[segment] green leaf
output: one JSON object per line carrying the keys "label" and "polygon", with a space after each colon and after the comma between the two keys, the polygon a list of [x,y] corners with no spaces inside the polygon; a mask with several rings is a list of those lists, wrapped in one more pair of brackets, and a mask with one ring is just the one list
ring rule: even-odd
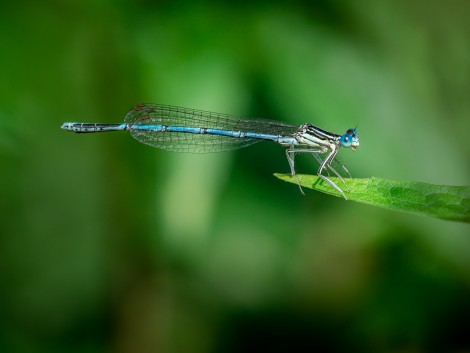
{"label": "green leaf", "polygon": [[[344,179],[347,186],[339,179],[331,177],[330,179],[343,190],[349,200],[368,204],[392,210],[435,217],[443,219],[470,223],[470,186],[455,186],[437,185],[420,182],[408,181],[407,182],[388,180],[373,177],[360,179]],[[309,175],[297,175],[298,179],[288,174],[273,174],[280,179],[295,184],[299,183],[302,187],[314,189],[328,194],[343,198],[339,192],[317,176]]]}

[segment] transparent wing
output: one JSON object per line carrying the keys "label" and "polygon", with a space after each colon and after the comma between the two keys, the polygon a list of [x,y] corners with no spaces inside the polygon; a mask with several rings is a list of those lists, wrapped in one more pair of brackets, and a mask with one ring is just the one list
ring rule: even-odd
{"label": "transparent wing", "polygon": [[126,116],[125,121],[129,126],[130,133],[136,139],[145,144],[170,151],[200,153],[226,151],[245,147],[262,140],[253,138],[243,138],[217,135],[182,132],[156,131],[132,128],[136,125],[151,125],[174,126],[192,128],[203,128],[239,132],[249,132],[281,136],[291,136],[297,131],[298,127],[280,122],[268,120],[250,120],[237,118],[230,115],[165,105],[149,104],[138,104]]}

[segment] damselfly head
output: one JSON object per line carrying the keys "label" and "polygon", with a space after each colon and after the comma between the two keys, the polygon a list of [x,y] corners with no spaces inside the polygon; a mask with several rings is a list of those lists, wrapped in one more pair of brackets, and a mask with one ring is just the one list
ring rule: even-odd
{"label": "damselfly head", "polygon": [[355,128],[351,128],[346,131],[346,133],[341,136],[339,141],[342,147],[350,148],[355,151],[358,146],[359,148],[359,138],[358,133]]}

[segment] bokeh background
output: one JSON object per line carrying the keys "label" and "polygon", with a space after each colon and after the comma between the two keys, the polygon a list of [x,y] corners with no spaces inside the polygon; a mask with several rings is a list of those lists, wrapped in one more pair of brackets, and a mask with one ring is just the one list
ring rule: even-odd
{"label": "bokeh background", "polygon": [[[273,178],[272,173],[289,171],[283,147],[264,142],[243,150],[221,154],[189,155],[164,152],[138,143],[126,133],[75,135],[59,129],[64,121],[119,122],[136,103],[148,102],[170,104],[257,118],[270,118],[297,124],[309,122],[338,133],[358,124],[362,144],[357,152],[341,151],[341,157],[354,176],[420,181],[452,185],[470,184],[470,5],[467,1],[406,0],[260,1],[217,2],[213,1],[47,0],[1,2],[0,10],[0,352],[312,352],[470,352],[470,229],[468,225],[385,211],[310,191],[303,197],[296,186]],[[311,158],[300,157],[298,172],[311,173],[317,170]]]}

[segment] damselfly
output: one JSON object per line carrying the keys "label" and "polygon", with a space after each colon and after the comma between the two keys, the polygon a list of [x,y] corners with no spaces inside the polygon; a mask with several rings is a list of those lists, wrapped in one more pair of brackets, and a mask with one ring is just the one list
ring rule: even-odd
{"label": "damselfly", "polygon": [[[342,135],[332,133],[307,123],[297,126],[271,120],[256,120],[242,119],[229,115],[166,105],[150,104],[139,104],[129,111],[123,123],[119,124],[87,123],[67,122],[62,125],[63,129],[79,133],[85,133],[128,130],[134,138],[145,144],[168,151],[200,153],[226,151],[242,148],[263,140],[273,141],[287,148],[286,153],[292,176],[296,176],[294,158],[296,153],[311,153],[319,164],[317,175],[339,192],[346,198],[344,191],[328,178],[330,171],[345,183],[338,171],[331,165],[334,161],[351,177],[347,168],[335,158],[341,146],[355,150],[359,145],[358,133],[355,128],[350,128]],[[324,171],[328,176],[323,175]]]}

